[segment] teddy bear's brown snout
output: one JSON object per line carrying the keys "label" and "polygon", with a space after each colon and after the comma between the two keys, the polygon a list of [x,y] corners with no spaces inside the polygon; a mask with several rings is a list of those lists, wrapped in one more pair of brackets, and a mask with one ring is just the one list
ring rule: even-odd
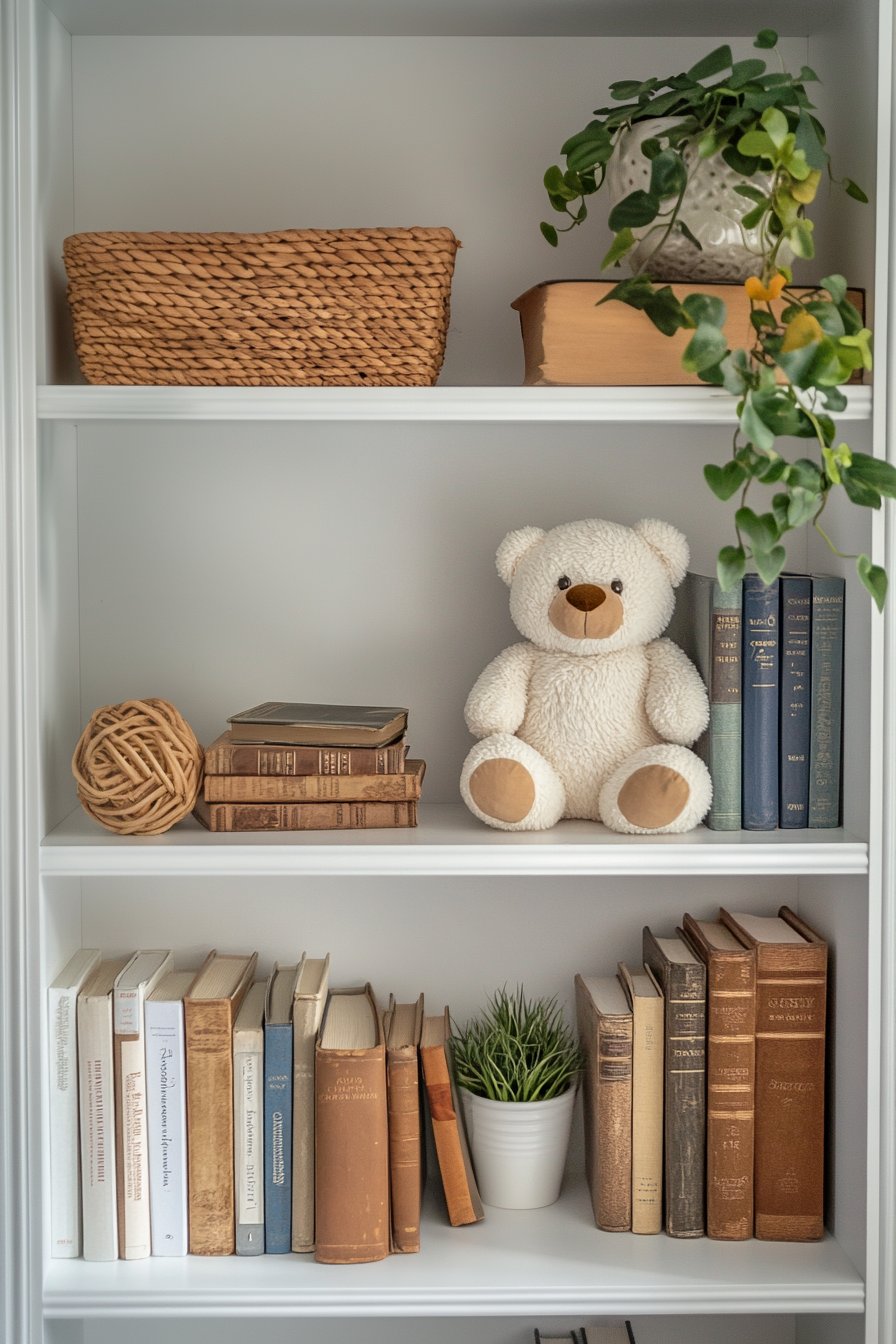
{"label": "teddy bear's brown snout", "polygon": [[603,586],[588,584],[579,584],[556,593],[548,609],[548,617],[554,628],[567,637],[578,640],[587,639],[605,639],[615,633],[622,624],[624,615],[622,600],[617,593]]}
{"label": "teddy bear's brown snout", "polygon": [[565,598],[568,603],[580,611],[587,612],[594,610],[605,601],[606,593],[604,589],[592,584],[578,584],[566,590]]}

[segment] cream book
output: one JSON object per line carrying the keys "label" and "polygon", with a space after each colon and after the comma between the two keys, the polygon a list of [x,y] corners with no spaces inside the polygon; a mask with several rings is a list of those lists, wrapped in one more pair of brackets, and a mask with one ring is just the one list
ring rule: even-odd
{"label": "cream book", "polygon": [[79,1117],[80,1123],[82,1207],[82,1256],[87,1261],[110,1261],[118,1259],[119,1251],[116,1191],[115,1132],[115,1102],[112,995],[115,979],[128,963],[128,957],[102,961],[86,981],[78,998]]}
{"label": "cream book", "polygon": [[312,1252],[314,1247],[315,1056],[315,1045],[325,1006],[329,976],[329,955],[321,958],[311,957],[304,954],[300,963],[295,989],[293,1008],[293,1165],[291,1249],[295,1252]]}
{"label": "cream book", "polygon": [[79,949],[48,988],[50,1148],[50,1220],[51,1254],[54,1258],[78,1258],[81,1253],[80,1173],[78,1101],[77,997],[85,982],[99,964],[101,955],[97,949]]}
{"label": "cream book", "polygon": [[233,1038],[234,1168],[235,1213],[236,1221],[236,1254],[241,1255],[256,1255],[264,1253],[264,1143],[263,1104],[264,1076],[264,1022],[267,981],[261,980],[254,983],[247,992],[234,1023]]}
{"label": "cream book", "polygon": [[647,968],[635,969],[620,962],[617,971],[632,1011],[632,1233],[657,1234],[662,1230],[663,1164],[664,1013],[664,1000],[658,984]]}
{"label": "cream book", "polygon": [[167,973],[146,999],[144,1014],[146,1045],[146,1074],[151,1244],[153,1256],[185,1256],[188,1248],[186,1109],[186,1073],[183,998],[195,976],[195,971],[175,971]]}

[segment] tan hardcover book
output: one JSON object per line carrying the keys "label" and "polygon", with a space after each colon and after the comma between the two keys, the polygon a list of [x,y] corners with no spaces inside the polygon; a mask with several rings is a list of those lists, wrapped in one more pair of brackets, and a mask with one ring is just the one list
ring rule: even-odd
{"label": "tan hardcover book", "polygon": [[193,815],[211,832],[297,831],[396,828],[409,828],[417,825],[417,803],[413,801],[390,802],[226,803],[210,803],[198,798]]}
{"label": "tan hardcover book", "polygon": [[422,1151],[420,1077],[418,1054],[422,1030],[424,1003],[422,993],[416,1002],[397,1004],[391,996],[384,1022],[387,1062],[387,1091],[388,1105],[392,1247],[396,1252],[413,1253],[420,1250],[420,1221],[423,1165]]}
{"label": "tan hardcover book", "polygon": [[[693,333],[683,329],[669,338],[656,329],[643,313],[620,301],[600,302],[618,282],[565,280],[537,284],[510,305],[519,312],[524,346],[526,385],[569,386],[669,386],[701,384],[696,374],[688,374],[681,366],[681,356]],[[692,285],[672,284],[672,290],[680,300],[695,289],[724,301],[728,315],[725,332],[732,347],[751,345],[754,337],[750,321],[750,301],[742,284],[699,284]],[[861,313],[864,309],[864,291],[848,290],[847,297]]]}
{"label": "tan hardcover book", "polygon": [[303,954],[296,982],[293,1005],[293,1160],[291,1248],[295,1252],[309,1252],[314,1250],[314,1208],[315,1100],[314,1089],[315,1067],[315,1046],[326,1000],[329,974],[329,955],[322,958],[313,958]]}
{"label": "tan hardcover book", "polygon": [[707,968],[706,1078],[707,1084],[706,1203],[706,1234],[713,1239],[742,1240],[753,1236],[753,1183],[756,983],[754,950],[745,947],[723,923],[697,920],[687,913],[682,923],[685,936]]}
{"label": "tan hardcover book", "polygon": [[585,1062],[583,1095],[586,1171],[596,1226],[606,1231],[629,1231],[632,1223],[632,1013],[624,989],[616,977],[584,977],[577,973],[574,981],[578,1031]]}
{"label": "tan hardcover book", "polygon": [[721,920],[756,956],[756,1043],[755,1062],[754,1231],[758,1239],[809,1241],[823,1238],[824,1162],[824,1107],[827,964],[827,943],[784,905],[776,918],[720,911]]}
{"label": "tan hardcover book", "polygon": [[454,1226],[470,1224],[480,1221],[484,1214],[469,1152],[461,1107],[453,1073],[450,1044],[451,1031],[449,1010],[447,1006],[441,1016],[424,1016],[421,1033],[420,1056],[425,1095],[449,1221]]}
{"label": "tan hardcover book", "polygon": [[398,707],[356,706],[287,702],[266,702],[228,718],[234,742],[266,742],[320,746],[375,747],[389,745],[405,733],[407,725],[408,709]]}
{"label": "tan hardcover book", "polygon": [[112,994],[115,980],[130,958],[101,961],[83,985],[77,1000],[78,1065],[82,1214],[82,1254],[85,1261],[109,1261],[119,1256],[115,1153],[115,1093]]}
{"label": "tan hardcover book", "polygon": [[210,952],[184,999],[187,1087],[189,1222],[189,1249],[191,1254],[231,1254],[235,1253],[234,1136],[232,1031],[236,1015],[255,974],[257,953],[230,955]]}
{"label": "tan hardcover book", "polygon": [[220,735],[205,751],[204,768],[206,776],[238,776],[291,777],[302,775],[340,776],[398,774],[403,771],[408,748],[404,741],[378,748],[315,747],[291,746],[283,744],[245,743],[235,742],[229,731]]}
{"label": "tan hardcover book", "polygon": [[419,799],[426,764],[420,760],[407,760],[404,772],[395,774],[347,775],[328,775],[310,774],[291,776],[206,775],[204,779],[204,797],[206,801],[252,802],[405,801]]}
{"label": "tan hardcover book", "polygon": [[238,1255],[261,1255],[265,1251],[264,1200],[264,1016],[267,993],[267,980],[259,980],[249,987],[234,1021],[232,1038],[234,1118],[235,1250]]}
{"label": "tan hardcover book", "polygon": [[643,1234],[658,1234],[662,1229],[663,1148],[664,1000],[658,984],[647,968],[634,969],[620,962],[618,973],[632,1011],[632,1232]]}
{"label": "tan hardcover book", "polygon": [[385,1052],[380,1015],[370,985],[354,989],[329,992],[318,1040],[315,1059],[315,1260],[336,1264],[383,1260],[389,1253],[389,1160]]}

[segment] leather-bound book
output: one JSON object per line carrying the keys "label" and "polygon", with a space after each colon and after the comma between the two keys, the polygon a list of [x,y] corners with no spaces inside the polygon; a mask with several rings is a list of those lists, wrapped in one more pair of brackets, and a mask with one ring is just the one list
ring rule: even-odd
{"label": "leather-bound book", "polygon": [[823,1238],[824,1160],[824,1104],[827,962],[827,943],[784,905],[776,918],[720,911],[721,918],[744,945],[754,950],[756,959],[756,1102],[754,1176],[755,1234],[758,1239],[809,1241]]}
{"label": "leather-bound book", "polygon": [[482,1220],[484,1213],[469,1152],[459,1096],[453,1074],[450,1041],[451,1031],[449,1010],[446,1005],[443,1015],[424,1017],[421,1035],[420,1056],[428,1111],[449,1221],[452,1226],[468,1225]]}
{"label": "leather-bound book", "polygon": [[753,1184],[755,1045],[755,956],[721,922],[698,921],[687,913],[683,921],[683,931],[707,970],[707,1028],[706,1055],[707,1105],[706,1184],[706,1232],[713,1239],[741,1240],[753,1237]]}
{"label": "leather-bound book", "polygon": [[222,734],[206,749],[204,775],[208,777],[229,776],[293,777],[302,775],[339,776],[396,774],[403,770],[407,747],[403,740],[385,747],[336,747],[292,746],[276,743],[237,743],[229,731]]}
{"label": "leather-bound book", "polygon": [[391,999],[383,1022],[387,1056],[387,1086],[389,1135],[392,1247],[397,1252],[412,1253],[420,1250],[420,1222],[422,1181],[421,1104],[418,1054],[423,1022],[423,994],[414,1003],[397,1004]]}
{"label": "leather-bound book", "polygon": [[417,800],[391,802],[385,801],[281,803],[275,802],[210,802],[198,797],[194,809],[194,817],[211,832],[293,831],[403,828],[417,826]]}
{"label": "leather-bound book", "polygon": [[389,1254],[389,1164],[385,1050],[380,1016],[369,984],[359,988],[329,992],[316,1050],[315,1075],[315,1259],[321,1262],[339,1264],[381,1260]]}
{"label": "leather-bound book", "polygon": [[206,775],[203,782],[204,799],[208,802],[349,802],[368,802],[415,801],[419,799],[425,764],[419,760],[408,760],[400,773],[300,774],[289,776],[263,775]]}
{"label": "leather-bound book", "polygon": [[586,1171],[596,1226],[606,1231],[629,1231],[632,1225],[632,1011],[623,988],[617,977],[584,977],[577,973],[574,982],[579,1039],[585,1060],[583,1097]]}
{"label": "leather-bound book", "polygon": [[681,937],[656,937],[646,926],[643,931],[643,958],[663,990],[665,1003],[664,1140],[665,1231],[672,1237],[695,1237],[704,1235],[705,1115],[705,1021],[706,973],[704,965]]}
{"label": "leather-bound book", "polygon": [[618,973],[632,1011],[632,1232],[640,1234],[658,1234],[662,1229],[663,1177],[663,1088],[664,1056],[664,1005],[662,993],[653,976],[646,968],[633,969],[620,962]]}
{"label": "leather-bound book", "polygon": [[191,1254],[235,1254],[234,1133],[232,1030],[236,1015],[254,976],[258,954],[226,955],[211,951],[184,998],[187,1088],[189,1248]]}
{"label": "leather-bound book", "polygon": [[329,979],[329,955],[318,959],[303,954],[296,983],[293,1007],[293,1141],[292,1234],[291,1247],[294,1252],[309,1252],[314,1250],[314,1200],[315,1104],[314,1089],[316,1040],[323,1014]]}

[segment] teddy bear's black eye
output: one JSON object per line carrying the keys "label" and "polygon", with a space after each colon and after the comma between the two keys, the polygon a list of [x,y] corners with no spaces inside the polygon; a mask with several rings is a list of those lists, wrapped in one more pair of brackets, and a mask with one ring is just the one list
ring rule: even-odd
{"label": "teddy bear's black eye", "polygon": [[565,590],[571,587],[571,581],[568,576],[564,575],[558,579],[557,587],[561,590]]}
{"label": "teddy bear's black eye", "polygon": [[617,579],[612,581],[611,586],[612,591],[618,594],[621,594],[623,590],[623,584],[621,580]]}

